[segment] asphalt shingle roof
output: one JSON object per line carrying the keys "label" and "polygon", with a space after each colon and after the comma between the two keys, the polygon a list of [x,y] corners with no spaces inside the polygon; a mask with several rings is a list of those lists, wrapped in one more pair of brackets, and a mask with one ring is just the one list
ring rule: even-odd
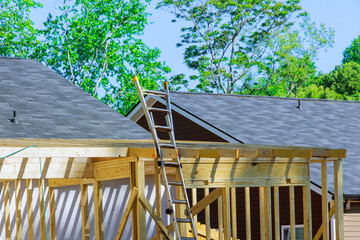
{"label": "asphalt shingle roof", "polygon": [[[122,139],[126,140],[139,139],[150,139],[151,135],[133,122],[112,109],[90,95],[81,89],[35,60],[0,57],[0,138],[7,138],[16,139],[20,138],[37,139]],[[9,120],[13,115],[13,111],[16,111],[20,124],[16,125]]]}
{"label": "asphalt shingle roof", "polygon": [[[234,95],[203,94],[171,92],[171,99],[172,103],[188,112],[246,144],[297,146],[332,148],[342,148],[347,149],[347,157],[343,162],[344,194],[360,194],[360,102],[305,99],[300,99],[300,108],[297,108],[299,99]],[[311,178],[316,184],[321,185],[320,176],[320,166],[312,163],[311,172]],[[333,185],[333,174],[329,171],[329,184]]]}

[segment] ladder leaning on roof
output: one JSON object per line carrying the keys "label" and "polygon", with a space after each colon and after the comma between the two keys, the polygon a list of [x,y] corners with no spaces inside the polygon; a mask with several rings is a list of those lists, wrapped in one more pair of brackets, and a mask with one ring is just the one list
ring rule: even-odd
{"label": "ladder leaning on roof", "polygon": [[[137,76],[134,76],[133,78],[142,106],[147,122],[155,144],[158,158],[158,165],[160,168],[160,173],[162,177],[162,181],[167,195],[169,208],[167,208],[165,212],[171,216],[171,224],[173,224],[175,233],[175,239],[181,240],[186,239],[190,239],[197,240],[197,236],[194,222],[190,207],[189,200],[187,194],[181,169],[182,166],[177,153],[174,161],[164,161],[162,151],[164,148],[177,150],[175,140],[169,93],[168,84],[167,80],[164,83],[164,91],[154,91],[141,89]],[[158,108],[148,107],[144,98],[144,94],[149,95],[153,95],[165,98],[166,104],[166,108]],[[193,236],[191,239],[180,235],[178,224],[190,224],[192,230]],[[166,126],[156,125],[153,115],[153,112],[162,112],[165,116]],[[166,168],[173,168],[177,169],[178,181],[169,181],[166,172]],[[170,192],[169,185],[176,187],[181,189],[183,199],[177,199],[172,196]],[[177,218],[178,213],[174,210],[176,205],[185,205],[185,214],[186,218]],[[166,143],[161,142],[157,134],[159,131],[168,132],[170,140]]]}

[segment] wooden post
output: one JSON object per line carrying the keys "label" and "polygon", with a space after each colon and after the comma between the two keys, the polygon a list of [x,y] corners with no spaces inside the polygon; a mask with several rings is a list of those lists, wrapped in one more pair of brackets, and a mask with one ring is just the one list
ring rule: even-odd
{"label": "wooden post", "polygon": [[[134,205],[132,209],[132,238],[135,239],[139,239],[138,232],[138,209],[137,207],[139,203],[139,198],[137,194],[136,199]],[[131,191],[135,186],[137,189],[137,178],[138,180],[137,173],[138,175],[137,168],[138,163],[137,161],[135,162],[131,162],[130,165],[130,185]]]}
{"label": "wooden post", "polygon": [[234,188],[231,188],[231,213],[232,231],[232,239],[236,240],[237,238],[237,216],[236,197],[236,188],[232,187]]}
{"label": "wooden post", "polygon": [[50,216],[50,239],[52,240],[56,240],[56,224],[55,207],[55,196],[54,187],[49,187],[49,198]]}
{"label": "wooden post", "polygon": [[9,181],[4,181],[4,194],[5,216],[5,234],[6,240],[11,240],[11,236],[10,219],[10,208],[9,191]]}
{"label": "wooden post", "polygon": [[312,240],[312,225],[311,198],[310,178],[309,176],[309,180],[308,180],[306,185],[302,187],[303,197],[303,212],[304,230],[304,240]]}
{"label": "wooden post", "polygon": [[146,239],[146,211],[145,207],[141,204],[139,200],[139,196],[145,195],[145,171],[144,162],[142,158],[138,158],[137,162],[131,163],[131,183],[132,187],[137,187],[138,191],[137,198],[133,208],[132,217],[133,239],[144,240]]}
{"label": "wooden post", "polygon": [[[195,206],[197,203],[197,190],[196,188],[192,188],[192,206]],[[194,224],[196,228],[197,225],[197,215],[193,216]]]}
{"label": "wooden post", "polygon": [[45,188],[44,183],[44,179],[38,179],[39,193],[39,201],[40,219],[40,227],[41,239],[45,239],[47,238],[46,234],[46,230],[45,215],[44,203],[43,199],[45,198],[44,194]]}
{"label": "wooden post", "polygon": [[98,240],[102,240],[104,239],[103,230],[103,214],[102,195],[102,185],[101,181],[98,181],[96,180],[93,185],[93,189],[94,209],[94,221],[95,239]]}
{"label": "wooden post", "polygon": [[296,240],[296,236],[295,227],[296,224],[295,219],[295,192],[293,184],[292,186],[289,186],[289,193],[290,211],[290,239],[292,240]]}
{"label": "wooden post", "polygon": [[245,204],[246,222],[246,238],[247,240],[251,240],[251,213],[250,196],[250,189],[249,187],[245,187]]}
{"label": "wooden post", "polygon": [[[161,219],[162,214],[161,199],[162,201],[161,188],[161,178],[160,169],[157,163],[159,159],[155,159],[154,161],[155,179],[155,189],[156,197],[155,201],[156,203],[156,213]],[[159,226],[157,226],[157,232],[158,240],[164,239],[164,235],[163,235],[161,230]]]}
{"label": "wooden post", "polygon": [[88,184],[83,184],[83,183],[79,186],[81,186],[81,204],[82,222],[82,240],[89,240],[90,238],[89,221],[89,217],[88,198]]}
{"label": "wooden post", "polygon": [[[205,208],[205,218],[206,234],[206,240],[210,240],[210,208],[211,207],[207,206]],[[204,196],[205,198],[208,194],[209,196],[209,188],[204,188]]]}
{"label": "wooden post", "polygon": [[344,238],[344,232],[343,201],[343,172],[342,159],[338,159],[337,161],[334,161],[334,178],[335,206],[335,225],[336,239],[339,240],[343,240]]}
{"label": "wooden post", "polygon": [[231,240],[231,220],[230,201],[230,191],[229,182],[227,179],[225,182],[225,186],[223,196],[223,209],[224,227],[224,239],[227,240]]}
{"label": "wooden post", "polygon": [[265,216],[267,219],[266,230],[267,228],[267,239],[272,240],[272,206],[271,189],[271,185],[269,180],[267,180],[266,193],[266,197],[267,197],[266,201],[266,205],[265,205],[267,216]]}
{"label": "wooden post", "polygon": [[265,230],[265,212],[264,193],[264,187],[259,187],[259,202],[260,220],[260,238],[261,240],[265,240],[266,239]]}
{"label": "wooden post", "polygon": [[268,219],[268,210],[267,205],[268,207],[267,187],[264,187],[264,217],[265,221],[264,225],[265,227],[263,231],[265,232],[265,238],[267,239],[269,238]]}
{"label": "wooden post", "polygon": [[34,240],[34,232],[33,221],[34,223],[33,213],[32,194],[32,190],[33,188],[31,179],[27,179],[26,181],[27,197],[27,207],[28,225],[28,239],[30,240]]}
{"label": "wooden post", "polygon": [[21,180],[17,180],[19,179],[15,180],[15,191],[16,209],[16,239],[22,239],[22,235],[21,220],[21,184]]}
{"label": "wooden post", "polygon": [[322,160],[321,163],[321,174],[322,186],[321,184],[322,192],[322,213],[323,233],[323,239],[329,239],[329,235],[328,216],[328,198],[327,200],[328,195],[328,191],[327,172],[327,164],[326,160]]}
{"label": "wooden post", "polygon": [[279,188],[280,187],[276,186],[274,188],[274,220],[275,236],[275,240],[280,240],[280,235],[281,237],[280,230],[281,232],[280,225],[280,214],[279,197]]}
{"label": "wooden post", "polygon": [[[218,239],[220,240],[224,240],[224,221],[223,204],[223,196],[221,195],[218,199],[217,204],[218,202],[218,236],[219,234]],[[210,231],[210,227],[209,225],[209,229]],[[210,217],[209,218],[210,220]]]}

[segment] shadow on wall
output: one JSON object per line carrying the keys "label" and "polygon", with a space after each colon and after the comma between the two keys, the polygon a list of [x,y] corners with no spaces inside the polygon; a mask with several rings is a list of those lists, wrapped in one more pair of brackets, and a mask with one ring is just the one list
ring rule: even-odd
{"label": "shadow on wall", "polygon": [[[57,240],[66,240],[81,239],[82,232],[81,215],[81,197],[79,184],[73,186],[61,187],[55,188],[56,226]],[[103,197],[103,212],[104,234],[104,239],[115,239],[116,234],[130,195],[129,179],[102,181]],[[40,222],[39,199],[39,189],[38,180],[32,180],[33,188],[33,195],[32,195],[34,214],[34,231],[35,239],[40,239]],[[21,179],[21,207],[22,235],[23,239],[28,239],[28,225],[27,206],[26,181]],[[15,191],[14,181],[10,181],[9,187],[11,235],[11,239],[16,239],[15,196]],[[91,239],[94,239],[94,217],[93,194],[93,188],[90,184],[88,187],[89,201],[89,215],[90,233]],[[155,207],[155,196],[154,177],[150,176],[146,178],[145,193],[151,204]],[[45,199],[45,209],[47,233],[50,237],[50,216],[48,186],[44,188]],[[156,234],[156,224],[147,213],[147,237],[150,238]],[[0,206],[0,215],[5,217],[4,195],[4,184],[0,183],[1,190],[0,193],[0,200],[2,204]],[[131,239],[131,216],[130,214],[122,239]],[[0,221],[0,239],[5,239],[5,218],[1,216]],[[163,212],[167,205],[166,196],[162,187],[162,206]],[[163,213],[163,220],[167,225],[169,222],[169,217]]]}

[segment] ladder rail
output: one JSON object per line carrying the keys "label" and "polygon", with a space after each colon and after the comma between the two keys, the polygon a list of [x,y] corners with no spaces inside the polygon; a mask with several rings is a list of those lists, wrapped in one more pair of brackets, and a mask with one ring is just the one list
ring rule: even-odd
{"label": "ladder rail", "polygon": [[[160,168],[160,172],[162,176],[162,181],[165,188],[169,206],[167,213],[171,215],[172,223],[174,228],[176,239],[181,240],[182,238],[178,227],[178,223],[190,223],[194,239],[197,240],[197,235],[195,226],[185,185],[184,178],[182,173],[180,160],[177,154],[173,162],[164,162],[161,146],[165,148],[170,146],[176,151],[177,149],[174,132],[174,128],[169,93],[168,82],[164,81],[164,91],[162,92],[142,89],[135,75],[133,78],[140,100],[149,129],[152,135],[157,153],[158,161],[158,165]],[[142,93],[161,96],[166,99],[166,109],[161,110],[148,106]],[[176,167],[178,173],[179,183],[175,184],[168,180],[165,167],[170,166]],[[154,109],[158,112],[163,112],[165,115],[166,126],[159,126],[155,124],[153,113]],[[182,191],[184,199],[173,199],[169,189],[169,185],[175,186],[175,188],[180,187]],[[156,131],[166,130],[169,134],[170,144],[161,144]],[[178,214],[173,206],[177,204],[186,204],[186,210],[185,214],[186,218],[177,218]]]}

